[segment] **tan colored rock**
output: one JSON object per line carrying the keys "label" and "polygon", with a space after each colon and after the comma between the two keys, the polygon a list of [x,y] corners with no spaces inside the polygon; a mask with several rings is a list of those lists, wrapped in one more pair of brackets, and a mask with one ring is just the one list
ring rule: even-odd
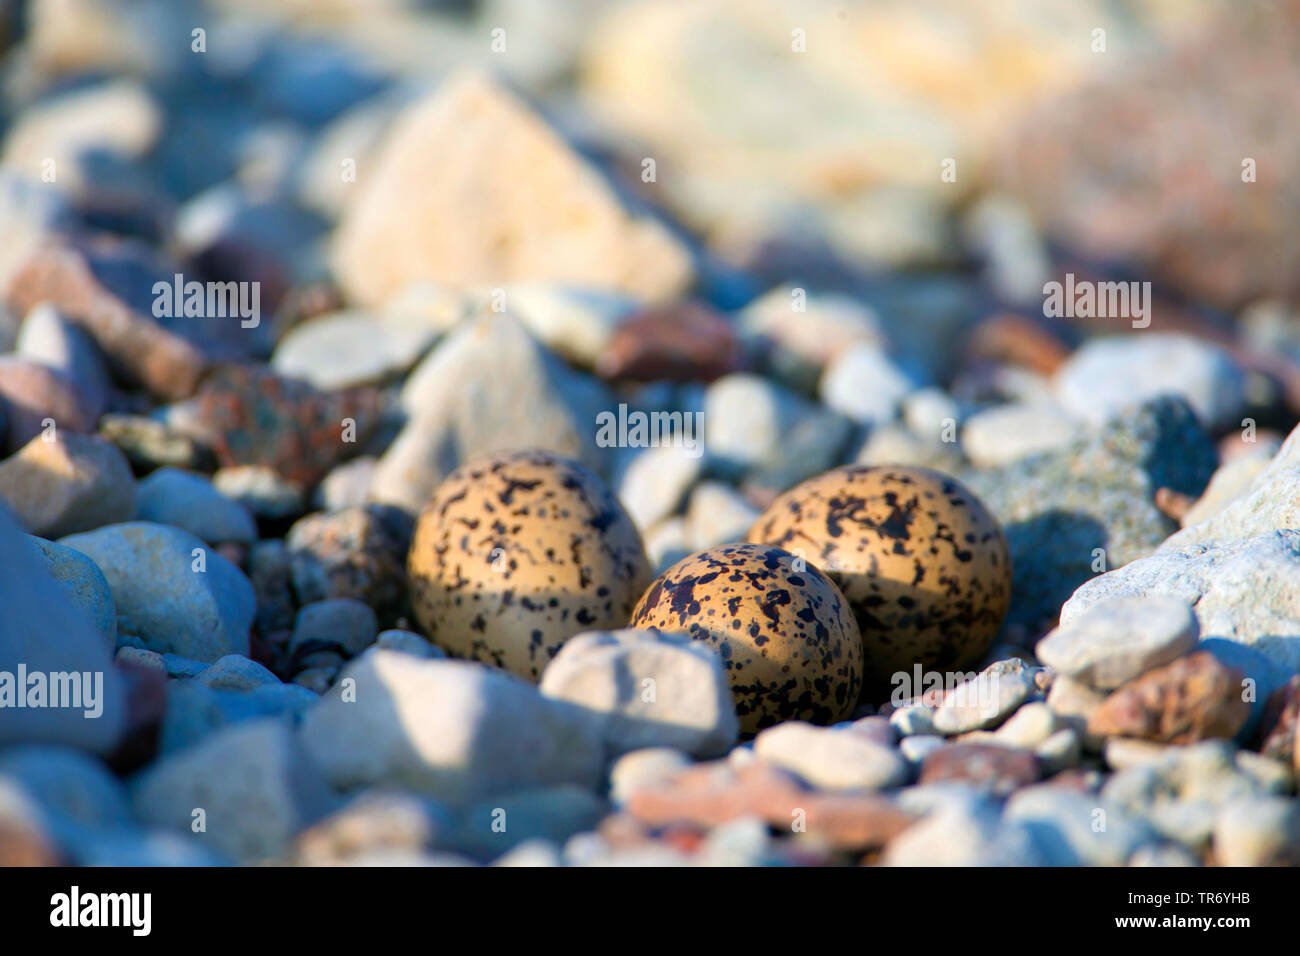
{"label": "tan colored rock", "polygon": [[58,430],[49,442],[42,436],[35,437],[16,454],[0,463],[0,497],[14,512],[20,522],[29,532],[44,537],[53,538],[90,530],[109,524],[132,520],[135,504],[134,478],[126,458],[115,446],[101,438]]}
{"label": "tan colored rock", "polygon": [[460,75],[445,82],[434,94],[403,111],[388,132],[371,169],[358,171],[359,189],[345,209],[336,234],[333,259],[337,277],[350,297],[363,303],[379,303],[412,283],[432,281],[458,287],[535,280],[551,280],[622,292],[644,299],[672,298],[691,281],[690,254],[660,223],[625,212],[610,186],[549,127],[504,88],[478,75]]}
{"label": "tan colored rock", "polygon": [[[95,423],[91,406],[72,380],[65,374],[37,362],[13,356],[0,356],[0,402],[5,402],[8,421],[7,446],[15,451],[44,431],[51,420],[57,428],[77,432],[93,431]],[[5,436],[0,433],[0,455],[5,453]]]}
{"label": "tan colored rock", "polygon": [[1187,744],[1213,738],[1232,738],[1245,725],[1251,707],[1243,698],[1242,673],[1224,665],[1208,652],[1201,651],[1179,659],[1168,665],[1151,671],[1114,692],[1092,714],[1088,723],[1089,732],[1103,737],[1120,736],[1171,744]]}

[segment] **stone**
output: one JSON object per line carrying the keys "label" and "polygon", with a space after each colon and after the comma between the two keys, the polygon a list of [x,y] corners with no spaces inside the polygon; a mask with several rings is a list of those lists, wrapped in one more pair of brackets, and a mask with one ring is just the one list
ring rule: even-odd
{"label": "stone", "polygon": [[[1250,172],[1258,168],[1260,185],[1266,182],[1264,170],[1280,168],[1296,150],[1295,130],[1270,125],[1269,117],[1300,88],[1296,52],[1300,47],[1300,28],[1289,3],[1253,8],[1244,16],[1232,5],[1196,4],[1176,39],[1133,58],[1128,69],[1099,71],[1094,80],[1046,100],[1020,117],[1001,141],[997,180],[1022,197],[1050,236],[1064,241],[1085,260],[1132,263],[1130,271],[1200,300],[1231,308],[1262,295],[1295,296],[1296,193],[1288,189],[1252,189],[1238,144],[1250,138]],[[1133,156],[1151,157],[1136,167]]]}
{"label": "stone", "polygon": [[220,658],[208,666],[193,678],[196,682],[218,690],[242,691],[264,685],[277,685],[281,682],[273,673],[263,666],[243,656],[232,654]]}
{"label": "stone", "polygon": [[1141,820],[1132,818],[1121,809],[1091,795],[1070,792],[1058,787],[1039,785],[1025,788],[1012,795],[1005,806],[1004,819],[1027,826],[1033,831],[1038,842],[1054,844],[1058,849],[1052,857],[1069,859],[1068,865],[1089,866],[1123,866],[1139,850],[1158,841],[1157,834]]}
{"label": "stone", "polygon": [[306,662],[321,651],[335,650],[348,658],[359,654],[376,641],[378,633],[378,622],[374,611],[366,604],[352,598],[336,598],[311,603],[303,606],[298,612],[289,649],[297,660]]}
{"label": "stone", "polygon": [[1269,796],[1238,798],[1221,807],[1215,820],[1213,836],[1214,853],[1220,865],[1233,867],[1284,866],[1300,866],[1300,806],[1295,799]]}
{"label": "stone", "polygon": [[257,609],[256,622],[259,632],[265,635],[277,632],[290,631],[294,623],[296,612],[291,585],[291,562],[288,550],[283,540],[274,538],[257,542],[250,548],[246,563],[247,573],[255,592]]}
{"label": "stone", "polygon": [[458,661],[422,660],[397,652],[373,648],[348,666],[334,686],[304,717],[300,733],[307,747],[336,789],[387,783],[457,804],[529,787],[566,783],[594,787],[603,768],[603,746],[598,727],[576,707],[543,697],[529,684],[481,665]]}
{"label": "stone", "polygon": [[528,840],[545,840],[554,844],[561,843],[578,833],[592,830],[608,810],[605,801],[587,789],[573,784],[528,789],[480,800],[464,808],[458,813],[456,823],[442,842],[449,848],[478,860],[491,861]]}
{"label": "stone", "polygon": [[406,598],[405,563],[413,527],[411,519],[398,509],[379,505],[366,505],[335,512],[309,515],[294,523],[285,538],[294,590],[300,603],[305,604],[332,598],[352,598],[370,606],[382,625],[402,615]]}
{"label": "stone", "polygon": [[923,759],[918,782],[922,785],[953,781],[962,782],[1003,796],[1034,783],[1040,778],[1040,769],[1033,754],[1027,750],[990,743],[954,743],[934,751]]}
{"label": "stone", "polygon": [[612,291],[548,282],[507,283],[501,290],[514,313],[534,337],[566,361],[583,368],[594,368],[615,333],[637,310],[638,302],[632,298]]}
{"label": "stone", "polygon": [[16,784],[0,778],[0,865],[8,867],[51,867],[59,865],[60,859],[50,836],[45,833],[39,810],[29,796]]}
{"label": "stone", "polygon": [[254,589],[240,570],[197,538],[181,530],[147,522],[127,522],[64,538],[59,542],[85,554],[101,568],[109,585],[117,611],[119,633],[140,637],[148,649],[210,662],[230,653],[249,655],[249,631],[255,612]]}
{"label": "stone", "polygon": [[730,320],[702,303],[686,300],[639,310],[624,320],[612,333],[594,363],[595,372],[607,381],[628,382],[669,381],[673,382],[712,381],[726,374],[741,371],[746,365],[739,338]]}
{"label": "stone", "polygon": [[340,312],[315,317],[294,327],[280,339],[271,358],[271,366],[285,376],[305,381],[324,391],[360,385],[381,383],[410,369],[435,341],[438,332],[424,322],[389,314],[372,315],[364,312]]}
{"label": "stone", "polygon": [[908,762],[894,749],[847,730],[819,727],[799,721],[787,721],[759,732],[754,743],[755,753],[764,761],[792,772],[819,789],[838,790],[878,790],[902,786],[911,776]]}
{"label": "stone", "polygon": [[98,434],[115,445],[124,453],[131,464],[143,472],[164,466],[206,471],[215,466],[210,451],[196,442],[193,438],[157,419],[135,415],[109,413],[100,418]]}
{"label": "stone", "polygon": [[1088,732],[1100,736],[1124,736],[1164,743],[1185,744],[1218,737],[1233,738],[1249,718],[1250,706],[1243,698],[1242,674],[1218,662],[1213,655],[1202,651],[1180,658],[1172,663],[1150,671],[1111,694],[1093,713],[1088,722]]}
{"label": "stone", "polygon": [[18,355],[45,365],[62,374],[75,388],[90,419],[97,420],[106,408],[113,389],[103,358],[91,337],[64,316],[50,303],[40,303],[25,317],[13,348]]}
{"label": "stone", "polygon": [[[269,862],[284,854],[296,834],[331,809],[333,801],[319,773],[306,756],[290,728],[279,719],[261,719],[223,729],[190,749],[164,757],[132,781],[132,801],[137,818],[149,824],[188,834],[227,857],[245,863]],[[203,829],[195,829],[196,811],[202,811]]]}
{"label": "stone", "polygon": [[79,751],[63,747],[33,744],[10,747],[0,754],[0,778],[18,786],[34,801],[44,819],[46,831],[56,840],[67,855],[76,857],[76,839],[88,830],[134,826],[127,791],[102,761]]}
{"label": "stone", "polygon": [[1270,695],[1266,707],[1266,715],[1261,723],[1262,739],[1259,749],[1261,755],[1272,758],[1286,765],[1292,765],[1300,774],[1300,674],[1291,678],[1284,687],[1279,688]]}
{"label": "stone", "polygon": [[1132,407],[1165,394],[1182,395],[1208,429],[1217,430],[1237,425],[1246,406],[1245,374],[1224,349],[1204,341],[1180,334],[1158,332],[1132,336],[1104,338],[1088,342],[1071,356],[1055,375],[1056,395],[1068,413],[1094,424],[1102,424]]}
{"label": "stone", "polygon": [[430,642],[420,635],[412,632],[394,629],[381,631],[374,642],[376,646],[409,654],[423,659],[445,659],[447,655],[445,651]]}
{"label": "stone", "polygon": [[1083,746],[1081,734],[1074,727],[1064,727],[1051,735],[1034,747],[1033,751],[1043,775],[1048,777],[1079,765],[1083,755]]}
{"label": "stone", "polygon": [[662,521],[642,535],[647,554],[656,574],[660,574],[673,564],[691,554],[693,550],[689,542],[690,530],[685,519],[674,517]]}
{"label": "stone", "polygon": [[626,803],[631,794],[644,787],[657,786],[670,780],[691,765],[690,756],[672,747],[650,747],[625,753],[612,762],[609,772],[611,801],[618,806]]}
{"label": "stone", "polygon": [[1084,583],[1061,608],[1060,620],[1067,627],[1099,601],[1144,596],[1166,596],[1186,603],[1194,609],[1204,641],[1213,638],[1243,645],[1286,673],[1300,670],[1300,625],[1300,592],[1292,584],[1300,573],[1300,530],[1269,531],[1245,540],[1214,546],[1188,544],[1185,549],[1163,548],[1152,555]]}
{"label": "stone", "polygon": [[211,484],[218,493],[255,517],[273,520],[282,520],[300,515],[305,511],[306,491],[300,483],[283,478],[273,467],[253,464],[220,468],[212,475]]}
{"label": "stone", "polygon": [[[267,718],[295,721],[318,700],[318,696],[306,688],[294,684],[268,683],[252,685],[243,690],[216,689],[194,680],[172,680],[166,685],[164,714],[158,732],[158,752],[164,755],[187,751],[224,728]],[[193,676],[201,673],[205,668],[200,664],[198,671]]]}
{"label": "stone", "polygon": [[[497,83],[476,75],[457,75],[443,82],[434,93],[404,109],[385,135],[370,170],[343,211],[333,249],[334,270],[350,299],[372,305],[417,280],[469,285],[531,281],[565,282],[650,299],[671,299],[689,283],[693,271],[689,254],[658,221],[628,214],[599,176],[535,115]],[[408,185],[414,181],[435,184],[413,198]],[[452,232],[443,227],[448,221],[459,224]]]}
{"label": "stone", "polygon": [[921,437],[901,423],[883,423],[870,428],[865,439],[853,457],[854,464],[876,466],[914,465],[952,473],[967,465],[955,442],[934,441]]}
{"label": "stone", "polygon": [[117,614],[108,582],[96,564],[78,551],[39,537],[28,536],[28,541],[36,547],[37,563],[71,596],[73,605],[78,608],[103,636],[105,645],[111,650],[116,648]]}
{"label": "stone", "polygon": [[662,445],[637,451],[628,462],[616,484],[616,493],[639,530],[646,531],[677,511],[690,489],[696,483],[703,471],[703,453],[694,453],[685,447],[674,445]]}
{"label": "stone", "polygon": [[581,633],[567,640],[544,670],[538,690],[545,696],[581,706],[599,725],[611,756],[649,747],[672,747],[701,758],[723,755],[739,738],[739,726],[727,676],[714,649],[683,635],[628,629]]}
{"label": "stone", "polygon": [[1030,638],[1055,626],[1062,606],[1075,590],[1100,572],[1130,563],[1155,551],[1177,524],[1155,506],[1155,491],[1163,487],[1191,495],[1199,494],[1213,472],[1216,456],[1212,442],[1185,401],[1169,395],[1146,404],[1096,430],[1066,448],[1025,458],[1001,468],[957,472],[956,477],[980,498],[1003,526],[1011,553],[1013,569],[1013,594],[1006,629],[1018,629]]}
{"label": "stone", "polygon": [[1038,659],[1055,670],[1100,691],[1114,690],[1155,668],[1169,663],[1194,649],[1199,639],[1199,625],[1191,607],[1180,600],[1159,596],[1099,601],[1039,641],[1035,650]]}
{"label": "stone", "polygon": [[1163,844],[1149,844],[1139,848],[1129,860],[1128,867],[1196,867],[1202,865],[1199,857],[1177,844],[1167,843]]}
{"label": "stone", "polygon": [[166,676],[167,672],[166,662],[163,655],[156,652],[127,645],[117,649],[114,659],[115,663],[138,668],[145,668],[156,671]]}
{"label": "stone", "polygon": [[734,475],[756,470],[794,467],[795,471],[782,473],[783,490],[834,465],[852,430],[851,422],[847,417],[810,402],[757,375],[739,373],[722,377],[711,384],[705,392],[703,408],[707,449],[710,462]]}
{"label": "stone", "polygon": [[919,768],[928,756],[948,744],[943,736],[933,735],[911,735],[903,738],[899,744],[899,752],[914,766]]}
{"label": "stone", "polygon": [[890,723],[895,729],[900,737],[905,738],[916,735],[936,735],[936,730],[933,720],[934,711],[932,707],[918,704],[910,706],[901,707],[891,712],[889,716]]}
{"label": "stone", "polygon": [[762,365],[793,388],[803,392],[813,392],[824,368],[840,353],[859,343],[885,345],[885,336],[880,318],[870,306],[846,295],[835,293],[810,293],[801,287],[779,286],[750,303],[737,316],[739,329],[751,352],[756,353]]}
{"label": "stone", "polygon": [[1182,527],[1187,528],[1208,521],[1250,491],[1256,478],[1266,470],[1282,445],[1275,440],[1262,442],[1256,449],[1224,461],[1215,472],[1204,492],[1181,518]]}
{"label": "stone", "polygon": [[336,466],[322,479],[313,496],[312,503],[316,509],[324,511],[336,511],[365,504],[370,498],[370,491],[378,459],[372,456],[363,456]]}
{"label": "stone", "polygon": [[1039,866],[1050,862],[1025,825],[1000,820],[996,811],[984,805],[964,806],[957,804],[936,810],[889,842],[885,849],[883,861],[886,866]]}
{"label": "stone", "polygon": [[903,397],[921,384],[891,360],[878,345],[861,342],[846,349],[827,366],[819,384],[818,395],[825,405],[844,414],[857,423],[871,425],[886,423],[895,420]]}
{"label": "stone", "polygon": [[136,519],[179,528],[212,544],[227,542],[250,544],[259,537],[252,517],[244,507],[216,490],[208,479],[201,475],[163,466],[140,481],[136,496]]}
{"label": "stone", "polygon": [[264,366],[224,365],[205,380],[189,411],[188,433],[211,447],[220,466],[263,465],[273,468],[281,477],[308,486],[314,484],[336,464],[353,453],[371,436],[379,421],[379,394],[366,386],[323,392],[302,381],[285,377]]}
{"label": "stone", "polygon": [[995,726],[1003,721],[1036,691],[1032,674],[1026,671],[1000,670],[995,666],[986,669],[972,679],[965,681],[946,691],[932,715],[933,727],[941,734],[952,735]]}
{"label": "stone", "polygon": [[537,447],[580,460],[599,471],[603,471],[595,441],[597,409],[611,409],[612,403],[599,386],[568,369],[545,350],[511,314],[484,311],[452,333],[421,361],[407,379],[399,398],[409,421],[376,465],[370,489],[371,498],[419,512],[443,477],[467,461],[496,452]]}
{"label": "stone", "polygon": [[288,855],[296,865],[314,866],[346,864],[365,854],[381,852],[420,852],[430,847],[437,834],[451,824],[446,811],[431,802],[407,794],[365,790],[333,813],[297,834]]}
{"label": "stone", "polygon": [[76,433],[92,432],[95,422],[95,410],[79,389],[76,382],[65,373],[33,360],[13,355],[0,356],[0,399],[6,403],[8,422],[8,451],[16,451],[34,439],[51,433],[51,422],[55,430]]}
{"label": "stone", "polygon": [[43,436],[35,437],[16,454],[0,463],[0,496],[14,511],[19,520],[34,534],[50,537],[91,530],[107,524],[128,520],[133,516],[136,494],[134,478],[125,457],[111,444],[94,436],[72,434],[59,429],[49,441]]}
{"label": "stone", "polygon": [[993,735],[997,740],[1009,746],[1033,749],[1040,745],[1059,729],[1058,721],[1053,711],[1044,703],[1039,700],[1022,705],[997,730]]}
{"label": "stone", "polygon": [[697,485],[691,493],[686,516],[687,546],[692,553],[719,545],[743,541],[761,513],[728,485],[718,482],[706,481]]}
{"label": "stone", "polygon": [[1076,442],[1085,431],[1062,407],[1044,402],[1012,402],[982,410],[968,417],[962,425],[961,438],[962,450],[977,468],[997,468],[1036,454],[1060,450]]}
{"label": "stone", "polygon": [[1171,552],[1190,550],[1197,546],[1238,544],[1267,532],[1300,528],[1300,451],[1300,427],[1296,427],[1288,437],[1278,452],[1256,477],[1247,492],[1206,521],[1189,525],[1167,539],[1160,550]]}
{"label": "stone", "polygon": [[94,271],[92,259],[87,251],[54,241],[37,246],[14,270],[4,294],[11,306],[25,312],[43,302],[49,302],[91,335],[106,357],[132,381],[141,385],[154,395],[171,400],[186,398],[194,394],[208,368],[202,352],[190,342],[132,307],[103,284]]}

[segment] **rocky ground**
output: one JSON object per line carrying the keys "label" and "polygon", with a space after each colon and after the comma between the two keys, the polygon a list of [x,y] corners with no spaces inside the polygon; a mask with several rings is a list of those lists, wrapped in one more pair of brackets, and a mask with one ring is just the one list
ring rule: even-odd
{"label": "rocky ground", "polygon": [[[1140,0],[1005,4],[748,0],[509,3],[35,0],[2,17],[0,191],[0,795],[0,863],[586,865],[1300,865],[1300,247],[1296,157],[1300,3]],[[535,681],[456,657],[473,636],[422,625],[407,562],[421,512],[449,473],[487,454],[533,447],[583,462],[622,503],[656,575],[687,555],[743,539],[772,500],[801,482],[845,463],[923,465],[957,477],[985,504],[1004,532],[1014,574],[1007,618],[965,684],[948,689],[908,680],[829,727],[791,719],[742,736],[723,658],[698,642],[577,623]],[[1108,316],[1051,314],[1044,283],[1076,280],[1151,282],[1148,297]],[[74,671],[102,679],[96,714],[38,704],[13,676]],[[600,424],[672,413],[679,441],[658,448]],[[190,297],[188,283],[235,283],[226,311]]]}

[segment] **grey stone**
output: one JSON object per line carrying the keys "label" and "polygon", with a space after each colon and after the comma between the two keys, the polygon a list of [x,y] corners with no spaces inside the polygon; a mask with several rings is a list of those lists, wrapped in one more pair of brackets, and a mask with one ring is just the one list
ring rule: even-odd
{"label": "grey stone", "polygon": [[[271,717],[225,728],[196,746],[157,761],[132,782],[132,798],[137,817],[145,823],[184,833],[191,833],[204,844],[230,858],[247,863],[262,862],[281,857],[295,834],[332,808],[333,799],[317,769],[305,756],[287,723]],[[203,819],[203,830],[193,828],[197,819]]]}
{"label": "grey stone", "polygon": [[1033,675],[1026,671],[1000,671],[995,664],[972,679],[961,683],[947,691],[939,704],[933,711],[933,726],[940,734],[953,735],[996,726],[1012,713],[1036,691]]}
{"label": "grey stone", "polygon": [[426,659],[442,659],[447,657],[446,652],[430,642],[420,635],[409,631],[391,629],[380,632],[374,643],[376,646],[409,654]]}
{"label": "grey stone", "polygon": [[837,355],[826,368],[819,385],[819,396],[825,405],[842,413],[858,423],[871,425],[893,421],[897,417],[900,401],[921,384],[892,361],[879,346],[869,343],[859,343],[849,347]]}
{"label": "grey stone", "polygon": [[717,545],[742,541],[761,513],[730,487],[722,483],[709,481],[697,485],[691,495],[686,517],[687,543],[691,552],[701,551]]}
{"label": "grey stone", "polygon": [[318,696],[305,688],[294,684],[268,683],[240,691],[219,690],[191,680],[172,680],[166,688],[166,705],[159,734],[159,751],[168,754],[188,749],[228,726],[268,717],[295,719],[317,702]]}
{"label": "grey stone", "polygon": [[380,382],[409,369],[434,343],[438,333],[425,322],[400,316],[359,312],[339,312],[315,317],[294,327],[278,342],[270,364],[282,374],[307,381],[321,389],[330,390]]}
{"label": "grey stone", "polygon": [[16,453],[0,462],[0,499],[12,508],[21,524],[31,533],[51,538],[89,530],[132,518],[135,506],[135,481],[126,458],[114,445],[96,436],[75,434],[59,427],[47,441],[44,435],[35,436]]}
{"label": "grey stone", "polygon": [[1181,600],[1156,595],[1098,601],[1068,620],[1038,643],[1035,650],[1038,659],[1056,670],[1097,690],[1113,690],[1151,670],[1194,650],[1199,636],[1199,625],[1191,607]]}
{"label": "grey stone", "polygon": [[394,651],[372,649],[350,664],[330,691],[304,716],[301,737],[334,786],[344,788],[381,783],[393,784],[455,803],[531,787],[568,782],[594,788],[603,766],[603,746],[598,726],[576,706],[542,697],[532,685],[481,665],[455,661],[425,661]]}
{"label": "grey stone", "polygon": [[232,542],[250,545],[258,537],[256,525],[246,508],[217,490],[207,478],[199,474],[163,466],[141,480],[137,487],[136,516],[138,520],[177,527],[210,543]]}
{"label": "grey stone", "polygon": [[978,468],[1001,467],[1032,455],[1055,451],[1066,447],[1078,440],[1084,430],[1065,410],[1052,404],[1016,402],[984,409],[970,416],[963,425],[961,433],[962,449],[973,464]]}
{"label": "grey stone", "polygon": [[541,694],[580,706],[601,726],[603,738],[611,753],[617,755],[648,747],[670,746],[703,758],[723,755],[739,738],[739,726],[727,676],[714,650],[684,635],[626,629],[581,633],[567,640],[543,672],[539,687]]}
{"label": "grey stone", "polygon": [[493,860],[526,841],[541,839],[558,845],[577,833],[593,829],[608,810],[605,801],[587,789],[572,784],[522,790],[477,801],[459,811],[454,828],[440,841],[445,848],[482,861]]}
{"label": "grey stone", "polygon": [[353,598],[334,598],[305,605],[298,613],[290,646],[294,654],[313,656],[312,648],[325,649],[336,645],[346,657],[358,654],[375,642],[378,631],[378,622],[374,611],[367,605]]}
{"label": "grey stone", "polygon": [[1024,825],[1001,821],[995,808],[980,804],[951,803],[940,807],[890,841],[885,850],[883,862],[889,866],[1037,866],[1052,862]]}
{"label": "grey stone", "polygon": [[671,445],[663,445],[640,450],[630,459],[617,483],[618,497],[639,529],[645,531],[676,511],[702,473],[703,467],[703,455],[685,448]]}
{"label": "grey stone", "polygon": [[277,685],[281,682],[274,674],[262,665],[245,657],[231,654],[220,658],[194,677],[195,681],[218,690],[243,691],[265,685]]}
{"label": "grey stone", "polygon": [[110,586],[118,615],[119,631],[140,637],[149,649],[209,662],[231,653],[247,655],[249,650],[249,629],[256,611],[253,587],[237,567],[188,532],[147,522],[130,522],[64,538],[60,543],[86,554],[101,568]]}
{"label": "grey stone", "polygon": [[1293,799],[1271,796],[1242,798],[1230,802],[1220,808],[1214,824],[1213,843],[1218,862],[1225,866],[1243,866],[1300,865],[1300,803]]}
{"label": "grey stone", "polygon": [[652,747],[625,753],[614,761],[609,771],[610,785],[610,799],[616,804],[622,805],[632,793],[639,789],[666,781],[691,765],[691,758],[681,751],[670,747]]}
{"label": "grey stone", "polygon": [[116,610],[108,583],[98,566],[88,557],[76,550],[43,538],[29,536],[27,540],[35,545],[38,553],[37,562],[43,565],[44,570],[70,594],[73,602],[104,637],[106,644],[111,648],[116,647],[117,627]]}
{"label": "grey stone", "polygon": [[818,727],[801,721],[787,721],[759,732],[754,743],[755,754],[763,761],[794,772],[814,786],[826,789],[886,789],[900,786],[909,780],[912,771],[906,759],[896,750],[848,730]]}
{"label": "grey stone", "polygon": [[1157,840],[1153,830],[1139,819],[1132,818],[1121,809],[1093,796],[1046,785],[1036,785],[1018,790],[1007,802],[1004,813],[1006,819],[1024,824],[1033,831],[1038,842],[1056,844],[1052,856],[1074,865],[1113,866],[1124,865],[1138,849]]}
{"label": "grey stone", "polygon": [[51,303],[43,302],[32,308],[24,319],[14,347],[16,354],[42,363],[63,373],[74,383],[96,420],[107,406],[112,388],[104,358],[90,336],[60,313]]}
{"label": "grey stone", "polygon": [[219,469],[212,475],[212,485],[222,496],[254,516],[275,520],[279,520],[302,514],[305,509],[305,489],[299,484],[283,477],[273,468],[265,465],[239,465]]}

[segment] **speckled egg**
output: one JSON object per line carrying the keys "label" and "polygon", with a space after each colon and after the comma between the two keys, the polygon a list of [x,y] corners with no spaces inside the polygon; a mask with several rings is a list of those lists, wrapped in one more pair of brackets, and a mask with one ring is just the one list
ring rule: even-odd
{"label": "speckled egg", "polygon": [[848,717],[859,699],[863,664],[860,634],[842,593],[820,572],[781,549],[749,544],[718,546],[680,560],[659,577],[643,596],[632,617],[632,627],[685,632],[716,647],[728,675],[742,730],[751,734],[765,726],[793,718],[828,724]]}
{"label": "speckled egg", "polygon": [[639,534],[617,499],[596,475],[578,463],[548,453],[532,451],[499,455],[462,466],[444,480],[418,520],[408,561],[412,604],[417,620],[434,643],[454,655],[496,665],[535,681],[567,638],[586,630],[623,627],[652,574]]}
{"label": "speckled egg", "polygon": [[978,662],[987,651],[1008,610],[1011,591],[1011,564],[1007,543],[997,521],[970,491],[951,477],[926,468],[897,466],[848,466],[812,478],[778,497],[752,527],[748,540],[796,552],[825,572],[842,590],[852,608],[863,638],[867,694],[876,696],[891,685],[891,676],[919,665],[930,671],[961,671]]}

